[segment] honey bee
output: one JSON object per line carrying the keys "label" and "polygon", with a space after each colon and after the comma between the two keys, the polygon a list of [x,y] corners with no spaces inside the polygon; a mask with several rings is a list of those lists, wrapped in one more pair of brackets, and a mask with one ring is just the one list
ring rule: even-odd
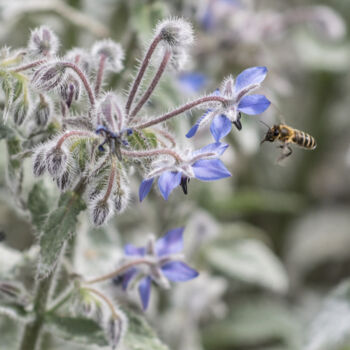
{"label": "honey bee", "polygon": [[305,149],[311,150],[315,149],[317,145],[315,139],[310,135],[302,131],[293,128],[284,124],[277,124],[271,127],[270,127],[264,123],[268,128],[265,138],[261,141],[261,144],[267,141],[272,142],[279,141],[283,144],[278,147],[282,149],[282,154],[278,160],[278,162],[288,157],[292,154],[292,149],[289,145],[294,144]]}

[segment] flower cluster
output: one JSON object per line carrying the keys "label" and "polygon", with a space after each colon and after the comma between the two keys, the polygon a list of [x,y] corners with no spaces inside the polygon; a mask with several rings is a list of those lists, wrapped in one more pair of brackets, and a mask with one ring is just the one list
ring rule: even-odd
{"label": "flower cluster", "polygon": [[[57,184],[61,191],[74,190],[83,195],[89,209],[91,219],[95,225],[103,225],[116,212],[120,213],[127,207],[130,194],[129,176],[131,168],[137,170],[143,179],[139,189],[139,200],[144,200],[156,179],[161,194],[165,200],[178,185],[187,195],[189,181],[193,178],[203,181],[212,181],[225,178],[231,175],[220,158],[229,145],[220,142],[230,131],[233,123],[237,128],[241,129],[241,113],[253,115],[263,113],[271,103],[262,95],[251,95],[252,91],[259,88],[267,73],[266,67],[255,67],[247,69],[237,76],[235,82],[232,76],[225,79],[220,90],[193,100],[162,115],[146,117],[142,112],[166,70],[182,67],[188,48],[193,42],[192,26],[184,20],[175,18],[160,22],[156,28],[152,39],[126,97],[121,94],[103,91],[104,82],[108,74],[116,74],[122,69],[124,54],[120,45],[109,39],[96,42],[90,50],[73,49],[61,57],[57,56],[58,37],[46,26],[33,30],[27,46],[28,55],[9,70],[13,77],[22,80],[23,99],[26,103],[14,104],[14,121],[19,125],[23,124],[28,115],[39,131],[32,128],[33,160],[33,172],[37,177],[47,172]],[[209,123],[215,142],[197,150],[183,149],[177,144],[176,137],[164,127],[168,120],[194,109],[207,110],[186,136],[191,137],[201,128]],[[150,69],[154,74],[149,84],[145,84],[144,76]],[[53,110],[61,110],[60,114],[53,115]],[[86,106],[80,102],[88,97]],[[37,101],[32,109],[31,101]]]}

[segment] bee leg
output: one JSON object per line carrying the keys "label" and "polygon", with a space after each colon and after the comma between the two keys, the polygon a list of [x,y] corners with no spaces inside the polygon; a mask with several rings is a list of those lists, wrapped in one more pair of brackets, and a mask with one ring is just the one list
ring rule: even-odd
{"label": "bee leg", "polygon": [[282,153],[280,157],[278,158],[277,163],[281,162],[283,160],[288,157],[292,154],[292,149],[288,144],[284,144],[286,145],[277,146],[282,149]]}

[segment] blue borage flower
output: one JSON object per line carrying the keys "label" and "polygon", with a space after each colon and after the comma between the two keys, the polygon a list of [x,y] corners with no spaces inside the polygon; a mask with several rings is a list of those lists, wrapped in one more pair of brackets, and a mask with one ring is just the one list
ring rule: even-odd
{"label": "blue borage flower", "polygon": [[241,113],[252,115],[256,115],[265,111],[270,106],[270,101],[263,95],[257,94],[249,95],[252,91],[260,87],[267,74],[267,67],[253,67],[245,70],[238,75],[235,82],[232,76],[228,77],[224,82],[220,90],[216,90],[213,94],[227,98],[230,102],[226,106],[215,109],[209,109],[199,118],[195,124],[185,136],[189,138],[193,137],[196,133],[198,129],[211,122],[210,130],[216,142],[218,142],[230,132],[233,124],[240,130],[242,126],[240,121]]}
{"label": "blue borage flower", "polygon": [[153,169],[142,182],[139,189],[139,198],[141,202],[148,194],[156,177],[159,176],[158,185],[160,191],[164,199],[167,200],[170,194],[177,186],[181,185],[184,193],[187,194],[187,184],[192,177],[204,181],[212,181],[217,180],[231,176],[230,172],[226,168],[219,158],[224,152],[227,149],[228,145],[217,142],[217,143],[210,144],[196,151],[188,152],[183,158],[181,163],[176,162],[172,159],[164,162],[153,164]]}
{"label": "blue borage flower", "polygon": [[126,271],[121,277],[122,286],[125,291],[127,289],[131,281],[141,279],[138,285],[138,289],[144,311],[148,307],[151,289],[151,282],[153,281],[167,289],[169,286],[169,281],[176,282],[182,282],[190,280],[198,276],[198,272],[187,265],[183,261],[181,253],[183,249],[183,236],[184,228],[176,228],[169,231],[162,237],[155,241],[151,238],[146,247],[136,247],[128,243],[124,248],[125,255],[129,258],[134,258],[141,257],[148,258],[152,262],[146,269],[139,267],[133,267]]}

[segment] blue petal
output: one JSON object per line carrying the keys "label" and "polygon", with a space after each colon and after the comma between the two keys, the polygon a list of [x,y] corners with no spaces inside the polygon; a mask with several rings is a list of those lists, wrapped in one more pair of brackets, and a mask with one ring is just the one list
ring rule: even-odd
{"label": "blue petal", "polygon": [[250,85],[254,84],[258,84],[262,82],[265,78],[267,74],[267,68],[265,67],[253,67],[245,70],[238,75],[235,82],[235,93],[237,93]]}
{"label": "blue petal", "polygon": [[161,268],[161,270],[168,280],[175,282],[179,282],[186,281],[190,280],[198,276],[199,274],[197,271],[191,268],[186,264],[182,262],[178,261],[174,261],[164,264]]}
{"label": "blue petal", "polygon": [[180,86],[184,93],[188,92],[191,93],[197,92],[202,89],[207,82],[207,78],[204,74],[197,72],[190,72],[188,73],[184,73],[180,75],[178,79],[180,84]]}
{"label": "blue petal", "polygon": [[210,127],[210,130],[216,142],[218,142],[224,137],[228,134],[229,134],[232,128],[232,124],[230,120],[223,114],[214,117]]}
{"label": "blue petal", "polygon": [[203,181],[212,181],[217,180],[231,176],[230,172],[226,168],[220,159],[201,159],[194,163],[192,166],[196,178]]}
{"label": "blue petal", "polygon": [[257,94],[253,95],[248,95],[243,97],[240,102],[237,109],[242,112],[246,114],[253,115],[259,114],[263,112],[270,106],[271,103],[264,95],[260,95]]}
{"label": "blue petal", "polygon": [[159,178],[158,183],[159,189],[164,199],[167,200],[170,194],[173,190],[175,188],[180,184],[181,178],[181,172],[175,172],[167,171],[162,174]]}
{"label": "blue petal", "polygon": [[150,190],[152,186],[154,179],[155,178],[153,178],[149,179],[143,180],[140,186],[139,191],[139,198],[140,202],[146,197]]}
{"label": "blue petal", "polygon": [[196,133],[202,120],[203,120],[211,110],[209,108],[196,122],[191,128],[186,135],[187,138],[192,138]]}
{"label": "blue petal", "polygon": [[136,274],[138,270],[136,268],[132,268],[130,269],[122,275],[122,287],[124,291],[126,290],[129,284],[133,278]]}
{"label": "blue petal", "polygon": [[162,237],[156,241],[155,248],[157,256],[161,256],[166,255],[178,253],[182,251],[183,249],[183,234],[184,228],[182,227],[180,228],[173,229],[167,232],[165,236]]}
{"label": "blue petal", "polygon": [[125,255],[132,256],[144,256],[146,251],[144,247],[137,247],[131,244],[126,244],[124,247],[124,251]]}
{"label": "blue petal", "polygon": [[141,298],[143,310],[146,310],[148,306],[150,296],[151,288],[151,279],[148,275],[147,277],[144,277],[140,282],[138,290],[139,290],[139,294]]}
{"label": "blue petal", "polygon": [[194,156],[206,153],[214,153],[218,156],[222,155],[228,147],[228,144],[220,143],[221,142],[217,142],[205,146],[200,149],[193,152],[192,155]]}

